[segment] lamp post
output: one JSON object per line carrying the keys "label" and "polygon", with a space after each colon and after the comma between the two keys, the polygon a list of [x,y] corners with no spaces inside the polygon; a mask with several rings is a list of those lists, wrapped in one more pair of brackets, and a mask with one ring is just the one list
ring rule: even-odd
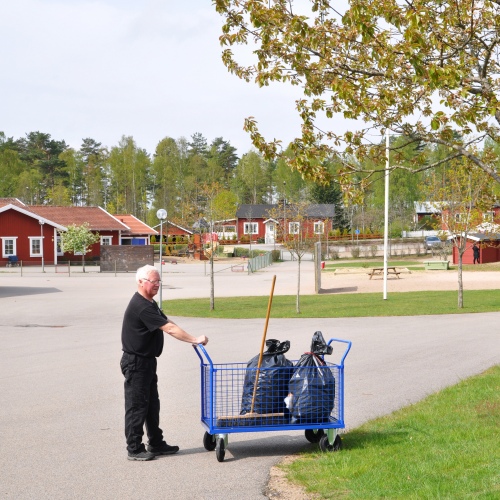
{"label": "lamp post", "polygon": [[160,295],[160,310],[162,310],[162,287],[163,289],[162,272],[163,267],[162,260],[163,235],[163,221],[167,219],[167,211],[164,209],[159,209],[156,214],[157,217],[160,221],[160,285],[159,289]]}
{"label": "lamp post", "polygon": [[283,214],[284,218],[283,227],[283,243],[285,243],[286,229],[286,181],[283,181],[284,190],[283,195]]}
{"label": "lamp post", "polygon": [[43,237],[44,239],[43,232],[44,221],[42,218],[39,222],[41,229],[41,233],[40,246],[41,256],[42,272],[46,272],[44,270],[44,250]]}

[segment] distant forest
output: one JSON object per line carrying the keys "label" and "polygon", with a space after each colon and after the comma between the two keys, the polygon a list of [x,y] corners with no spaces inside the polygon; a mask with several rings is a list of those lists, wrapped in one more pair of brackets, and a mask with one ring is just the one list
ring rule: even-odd
{"label": "distant forest", "polygon": [[152,225],[157,225],[156,212],[159,208],[165,208],[171,221],[190,227],[194,221],[203,216],[216,220],[234,217],[238,204],[252,204],[301,201],[317,203],[333,203],[338,205],[338,227],[346,227],[340,192],[337,186],[323,187],[304,181],[299,173],[291,171],[284,161],[266,162],[257,151],[252,150],[239,157],[231,143],[219,136],[210,142],[200,133],[194,133],[189,140],[183,137],[176,139],[167,137],[159,142],[153,155],[138,146],[133,138],[124,136],[116,146],[108,147],[91,138],[84,138],[78,151],[69,147],[64,140],[53,139],[49,133],[29,132],[22,138],[15,139],[0,131],[0,197],[16,197],[28,205],[47,204],[63,206],[101,206],[112,214],[129,213]]}

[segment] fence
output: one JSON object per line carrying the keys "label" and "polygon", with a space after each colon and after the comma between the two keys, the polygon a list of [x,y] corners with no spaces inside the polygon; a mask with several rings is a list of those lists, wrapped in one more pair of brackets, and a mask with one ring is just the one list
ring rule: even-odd
{"label": "fence", "polygon": [[248,274],[255,272],[263,268],[270,266],[272,263],[272,252],[268,252],[252,258],[248,260]]}

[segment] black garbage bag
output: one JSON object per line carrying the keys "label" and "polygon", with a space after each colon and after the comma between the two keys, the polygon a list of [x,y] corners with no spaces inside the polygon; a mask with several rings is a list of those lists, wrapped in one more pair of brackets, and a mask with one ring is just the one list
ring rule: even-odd
{"label": "black garbage bag", "polygon": [[326,423],[330,421],[330,417],[335,401],[335,379],[331,369],[320,356],[327,354],[331,354],[332,350],[331,346],[327,345],[321,332],[314,332],[310,351],[303,354],[294,367],[292,376],[289,383],[288,406],[291,416],[290,424],[299,424]]}
{"label": "black garbage bag", "polygon": [[282,413],[288,421],[289,413],[284,401],[288,393],[288,386],[293,368],[293,363],[286,358],[285,353],[290,349],[290,341],[281,342],[278,340],[270,339],[266,341],[267,348],[263,355],[260,370],[257,370],[259,358],[259,354],[248,362],[244,382],[240,415],[244,415],[251,412],[254,390],[255,378],[258,372],[257,385],[255,389],[255,399],[253,408],[253,412],[259,414],[271,414]]}

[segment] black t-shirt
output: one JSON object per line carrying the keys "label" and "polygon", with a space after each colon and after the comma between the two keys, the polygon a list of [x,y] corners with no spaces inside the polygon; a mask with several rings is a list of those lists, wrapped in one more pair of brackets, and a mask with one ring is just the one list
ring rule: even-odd
{"label": "black t-shirt", "polygon": [[164,333],[160,328],[168,322],[168,318],[163,314],[155,301],[151,302],[136,292],[130,301],[124,315],[122,330],[122,350],[126,352],[146,357],[158,357],[162,353],[164,341]]}

